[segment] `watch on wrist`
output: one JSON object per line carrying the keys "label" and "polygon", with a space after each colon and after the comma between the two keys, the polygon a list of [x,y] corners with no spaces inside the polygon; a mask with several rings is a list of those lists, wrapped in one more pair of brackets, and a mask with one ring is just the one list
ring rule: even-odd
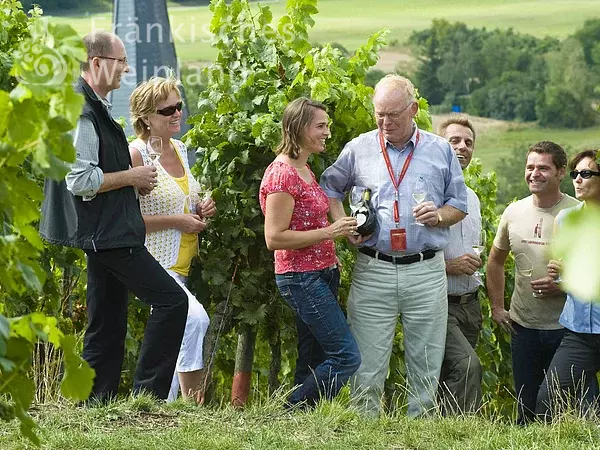
{"label": "watch on wrist", "polygon": [[436,227],[440,225],[442,221],[443,220],[441,215],[438,210],[437,214],[438,222],[436,223]]}

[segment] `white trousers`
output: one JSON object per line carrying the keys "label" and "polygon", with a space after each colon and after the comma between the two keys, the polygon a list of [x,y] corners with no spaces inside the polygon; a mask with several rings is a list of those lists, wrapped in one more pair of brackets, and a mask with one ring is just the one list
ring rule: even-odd
{"label": "white trousers", "polygon": [[188,296],[188,314],[183,338],[178,357],[176,367],[168,397],[166,402],[172,402],[178,397],[179,383],[178,372],[190,372],[199,370],[203,368],[203,343],[205,335],[209,325],[209,318],[203,306],[187,288],[185,285],[187,278],[171,270],[167,270],[167,273],[178,282]]}

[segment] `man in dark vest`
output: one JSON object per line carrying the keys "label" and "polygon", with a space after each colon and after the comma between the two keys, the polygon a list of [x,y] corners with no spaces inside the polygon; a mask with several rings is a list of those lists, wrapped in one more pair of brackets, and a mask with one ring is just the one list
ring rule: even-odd
{"label": "man in dark vest", "polygon": [[84,38],[88,59],[82,65],[82,73],[76,89],[84,95],[85,104],[74,134],[74,140],[77,156],[66,179],[60,182],[46,181],[40,233],[49,242],[83,249],[87,256],[87,301],[88,323],[84,341],[83,357],[96,372],[92,397],[104,401],[116,396],[122,367],[127,326],[128,290],[153,308],[147,324],[134,379],[134,392],[145,391],[163,399],[167,397],[184,331],[188,307],[186,294],[144,247],[146,231],[137,196],[148,194],[156,184],[157,175],[155,166],[132,167],[126,138],[122,128],[111,116],[111,106],[106,98],[109,92],[120,87],[121,76],[129,71],[124,44],[115,34],[95,31]]}

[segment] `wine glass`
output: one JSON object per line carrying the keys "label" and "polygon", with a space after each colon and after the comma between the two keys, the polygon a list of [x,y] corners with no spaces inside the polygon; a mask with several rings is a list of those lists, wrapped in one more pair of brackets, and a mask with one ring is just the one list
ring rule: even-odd
{"label": "wine glass", "polygon": [[[362,205],[363,201],[364,188],[355,187],[352,191],[349,198],[349,205],[351,213],[351,216],[357,219],[357,228],[363,225],[366,220],[366,216],[362,215],[362,214],[357,216],[357,212]],[[359,234],[356,230],[353,234],[355,236],[359,236]]]}
{"label": "wine glass", "polygon": [[[421,175],[417,179],[413,188],[412,196],[417,205],[421,203],[426,200],[427,194],[427,185],[425,181]],[[419,226],[425,226],[417,220],[416,220],[415,224]]]}
{"label": "wine glass", "polygon": [[147,144],[147,149],[148,155],[154,165],[162,153],[162,138],[159,136],[149,136]]}
{"label": "wine glass", "polygon": [[[475,253],[479,256],[485,251],[486,247],[486,240],[487,238],[486,231],[482,229],[479,234],[478,241],[472,245],[472,248]],[[483,275],[483,274],[479,268],[478,270],[473,274],[479,278]]]}
{"label": "wine glass", "polygon": [[200,200],[198,195],[196,194],[190,194],[186,196],[186,204],[188,211],[189,214],[197,214],[197,206]]}
{"label": "wine glass", "polygon": [[[517,271],[521,276],[531,279],[533,274],[534,268],[533,264],[529,257],[524,253],[520,253],[515,256],[515,264]],[[533,296],[537,298],[542,296],[534,291]]]}
{"label": "wine glass", "polygon": [[525,253],[519,253],[514,258],[517,271],[520,275],[527,278],[531,278],[533,271],[533,264],[529,258]]}
{"label": "wine glass", "polygon": [[[210,179],[206,178],[201,182],[200,187],[199,198],[199,202],[204,202],[208,200],[212,197],[212,192],[211,183]],[[210,218],[206,217],[203,217],[204,222],[208,224],[210,222]]]}

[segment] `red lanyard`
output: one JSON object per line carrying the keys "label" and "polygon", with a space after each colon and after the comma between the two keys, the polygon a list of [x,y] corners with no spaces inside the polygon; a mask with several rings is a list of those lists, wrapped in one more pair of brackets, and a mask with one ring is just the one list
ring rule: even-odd
{"label": "red lanyard", "polygon": [[399,196],[398,189],[407,171],[413,156],[414,151],[418,144],[420,139],[420,131],[417,129],[415,144],[413,148],[408,155],[405,161],[398,180],[396,180],[386,147],[382,133],[380,131],[379,136],[380,144],[382,151],[389,175],[395,189],[394,214],[394,219],[398,227],[400,221],[399,210]]}

